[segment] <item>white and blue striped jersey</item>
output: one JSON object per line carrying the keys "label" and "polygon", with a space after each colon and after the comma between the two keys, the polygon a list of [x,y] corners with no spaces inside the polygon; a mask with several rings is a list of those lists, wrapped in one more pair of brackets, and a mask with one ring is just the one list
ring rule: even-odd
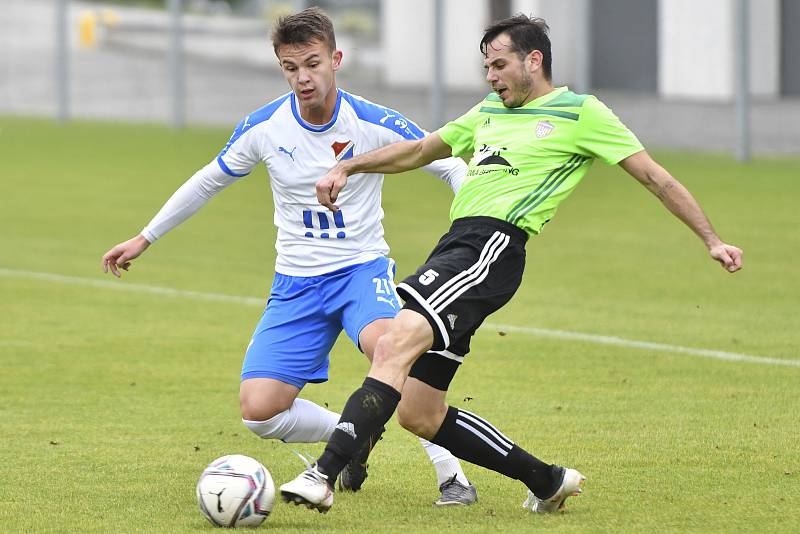
{"label": "white and blue striped jersey", "polygon": [[[394,110],[376,104],[339,89],[333,118],[326,125],[312,125],[302,119],[293,93],[286,94],[245,117],[235,129],[229,141],[215,160],[202,169],[177,191],[141,234],[151,242],[190,216],[212,196],[234,181],[248,174],[261,162],[266,165],[273,194],[274,222],[278,229],[276,271],[289,276],[315,276],[387,255],[389,248],[384,238],[381,198],[383,174],[356,174],[349,177],[347,186],[338,195],[339,212],[331,212],[317,202],[315,184],[337,162],[405,139],[418,139],[426,135],[417,125]],[[446,158],[432,163],[424,169],[448,183],[456,192],[467,171],[466,165],[458,158]]]}

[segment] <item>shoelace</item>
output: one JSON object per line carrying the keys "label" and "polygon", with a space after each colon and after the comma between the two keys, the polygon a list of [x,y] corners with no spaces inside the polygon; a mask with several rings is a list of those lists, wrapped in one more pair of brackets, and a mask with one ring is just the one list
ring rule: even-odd
{"label": "shoelace", "polygon": [[440,487],[440,491],[444,491],[445,490],[451,486],[457,483],[457,475],[453,475],[453,476],[444,482]]}
{"label": "shoelace", "polygon": [[315,483],[322,481],[327,481],[327,476],[318,471],[316,464],[312,464],[309,459],[299,452],[293,450],[293,452],[302,460],[306,467],[306,469],[302,476],[305,479]]}

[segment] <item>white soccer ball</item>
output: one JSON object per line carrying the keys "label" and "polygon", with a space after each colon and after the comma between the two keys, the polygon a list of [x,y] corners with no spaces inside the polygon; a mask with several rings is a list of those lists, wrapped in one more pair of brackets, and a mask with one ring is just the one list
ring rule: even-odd
{"label": "white soccer ball", "polygon": [[250,457],[242,455],[227,455],[213,461],[203,472],[197,484],[196,493],[201,512],[212,524],[219,527],[258,526],[268,517],[274,504],[275,488],[270,472],[258,461]]}

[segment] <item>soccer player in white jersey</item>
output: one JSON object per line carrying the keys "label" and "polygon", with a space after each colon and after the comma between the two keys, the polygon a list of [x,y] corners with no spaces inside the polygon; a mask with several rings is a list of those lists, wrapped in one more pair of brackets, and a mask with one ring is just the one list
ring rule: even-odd
{"label": "soccer player in white jersey", "polygon": [[[339,199],[341,210],[332,214],[317,203],[315,184],[336,162],[405,139],[420,139],[426,133],[398,113],[336,88],[335,73],[341,65],[342,52],[336,49],[332,22],[321,10],[311,8],[279,20],[272,36],[274,49],[291,91],[242,119],[221,153],[180,187],[139,235],[110,249],[102,258],[102,268],[118,277],[149,245],[192,215],[214,195],[249,172],[261,161],[268,168],[274,201],[274,222],[278,229],[276,272],[269,299],[245,354],[239,401],[244,424],[259,437],[292,442],[328,441],[341,416],[298,396],[305,384],[324,382],[328,377],[329,352],[342,329],[370,360],[378,338],[385,332],[401,305],[393,285],[394,266],[383,236],[381,198],[382,175],[355,176]],[[477,500],[476,490],[466,478],[457,459],[444,448],[421,440],[436,470],[441,494],[437,505],[470,504]],[[366,476],[366,457],[384,429],[380,428],[346,470],[340,488],[358,490]],[[448,158],[425,167],[456,190],[468,170],[460,159]],[[421,382],[408,386],[403,393],[420,398],[436,393]]]}

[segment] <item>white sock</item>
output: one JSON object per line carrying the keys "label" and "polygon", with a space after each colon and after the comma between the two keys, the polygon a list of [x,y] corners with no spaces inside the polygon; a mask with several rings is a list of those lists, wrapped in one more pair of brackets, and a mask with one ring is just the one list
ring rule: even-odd
{"label": "white sock", "polygon": [[437,476],[439,486],[449,480],[455,475],[458,482],[464,485],[470,484],[463,471],[459,460],[451,454],[448,450],[425,439],[420,437],[419,440],[434,466]]}
{"label": "white sock", "polygon": [[279,439],[288,443],[302,442],[306,443],[327,442],[341,416],[308,400],[297,398],[289,409],[265,421],[251,421],[243,419],[243,423],[255,434],[265,439]]}

